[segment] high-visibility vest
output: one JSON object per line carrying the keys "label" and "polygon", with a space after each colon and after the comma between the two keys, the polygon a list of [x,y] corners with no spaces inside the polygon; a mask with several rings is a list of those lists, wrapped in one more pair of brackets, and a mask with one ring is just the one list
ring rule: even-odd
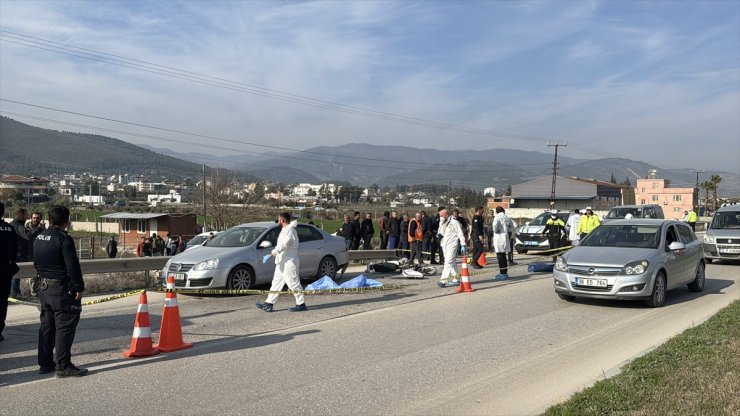
{"label": "high-visibility vest", "polygon": [[692,222],[697,222],[697,214],[693,210],[688,213],[688,215],[687,222],[691,223]]}
{"label": "high-visibility vest", "polygon": [[[408,242],[418,241],[422,241],[423,237],[423,232],[422,228],[421,221],[416,219],[417,218],[414,218],[410,220],[409,224],[408,233],[407,238],[408,236]],[[416,226],[414,231],[414,235],[411,234],[411,222],[416,222]]]}
{"label": "high-visibility vest", "polygon": [[585,215],[581,217],[578,228],[578,234],[583,233],[587,234],[600,225],[600,221],[596,215]]}

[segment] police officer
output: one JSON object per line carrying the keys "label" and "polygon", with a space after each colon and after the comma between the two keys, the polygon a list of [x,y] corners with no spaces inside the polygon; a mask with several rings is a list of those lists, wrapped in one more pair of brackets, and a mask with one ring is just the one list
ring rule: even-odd
{"label": "police officer", "polygon": [[558,211],[553,209],[550,213],[550,217],[547,221],[545,225],[543,232],[548,238],[549,244],[551,250],[560,248],[562,236],[564,235],[565,225],[564,221],[558,217]]}
{"label": "police officer", "polygon": [[10,293],[12,277],[18,270],[16,263],[17,249],[17,237],[13,227],[9,224],[2,220],[5,210],[4,204],[0,201],[0,341],[4,340],[3,332],[5,325],[5,320],[7,315],[8,297]]}
{"label": "police officer", "polygon": [[[50,227],[39,235],[34,244],[34,263],[39,279],[39,294],[41,311],[38,347],[39,374],[55,373],[58,378],[84,376],[88,370],[75,367],[71,361],[71,349],[81,312],[81,297],[85,287],[73,240],[66,232],[69,222],[70,211],[64,206],[53,206],[49,212],[49,221]],[[54,362],[54,352],[56,348],[56,366]]]}
{"label": "police officer", "polygon": [[484,267],[477,261],[484,252],[484,242],[486,235],[484,228],[483,207],[476,207],[475,214],[472,218],[471,237],[471,243],[473,248],[472,261],[472,267],[476,269],[480,269]]}

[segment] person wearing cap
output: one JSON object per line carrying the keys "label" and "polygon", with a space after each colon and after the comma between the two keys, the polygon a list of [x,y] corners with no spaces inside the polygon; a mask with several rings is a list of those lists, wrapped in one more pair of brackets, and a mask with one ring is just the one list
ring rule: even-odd
{"label": "person wearing cap", "polygon": [[581,240],[587,235],[594,229],[600,225],[600,221],[596,215],[595,216],[592,209],[590,206],[586,208],[586,212],[584,216],[580,220],[578,227],[578,232]]}
{"label": "person wearing cap", "polygon": [[564,234],[565,226],[565,222],[557,216],[558,212],[557,210],[552,210],[548,219],[545,225],[543,232],[548,238],[549,244],[551,250],[561,248],[561,239]]}
{"label": "person wearing cap", "polygon": [[696,225],[698,218],[697,214],[693,208],[687,213],[687,221],[686,221],[692,229],[694,231],[696,231]]}
{"label": "person wearing cap", "polygon": [[581,217],[579,209],[575,209],[571,215],[570,215],[566,224],[566,228],[568,235],[568,239],[570,242],[571,246],[577,246],[579,243],[580,237],[578,233],[578,227]]}

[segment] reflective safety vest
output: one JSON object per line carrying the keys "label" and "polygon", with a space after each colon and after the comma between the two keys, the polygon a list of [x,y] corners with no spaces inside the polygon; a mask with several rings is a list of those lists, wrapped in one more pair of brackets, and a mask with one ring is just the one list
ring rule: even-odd
{"label": "reflective safety vest", "polygon": [[693,211],[689,211],[687,219],[687,222],[691,223],[693,222],[697,222],[697,217],[698,219],[696,212],[692,210]]}
{"label": "reflective safety vest", "polygon": [[600,225],[600,221],[597,215],[593,214],[594,215],[585,215],[581,217],[578,228],[578,232],[579,234],[583,233],[587,234]]}
{"label": "reflective safety vest", "polygon": [[[423,231],[421,221],[414,218],[409,221],[408,236],[408,242],[418,241],[422,241],[423,237]],[[410,223],[415,222],[416,224],[413,236],[411,233],[412,228]]]}

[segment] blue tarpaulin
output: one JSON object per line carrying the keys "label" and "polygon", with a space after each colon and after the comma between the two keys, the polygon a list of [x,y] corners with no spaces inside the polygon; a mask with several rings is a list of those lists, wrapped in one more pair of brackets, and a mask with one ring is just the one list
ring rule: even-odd
{"label": "blue tarpaulin", "polygon": [[368,287],[372,287],[383,286],[383,284],[376,280],[368,278],[363,274],[362,274],[340,285],[343,288],[351,288]]}
{"label": "blue tarpaulin", "polygon": [[341,287],[329,276],[325,276],[320,279],[306,286],[305,290],[312,290],[333,289],[337,289]]}
{"label": "blue tarpaulin", "polygon": [[549,262],[536,262],[528,265],[528,272],[553,272],[554,264],[555,263]]}

